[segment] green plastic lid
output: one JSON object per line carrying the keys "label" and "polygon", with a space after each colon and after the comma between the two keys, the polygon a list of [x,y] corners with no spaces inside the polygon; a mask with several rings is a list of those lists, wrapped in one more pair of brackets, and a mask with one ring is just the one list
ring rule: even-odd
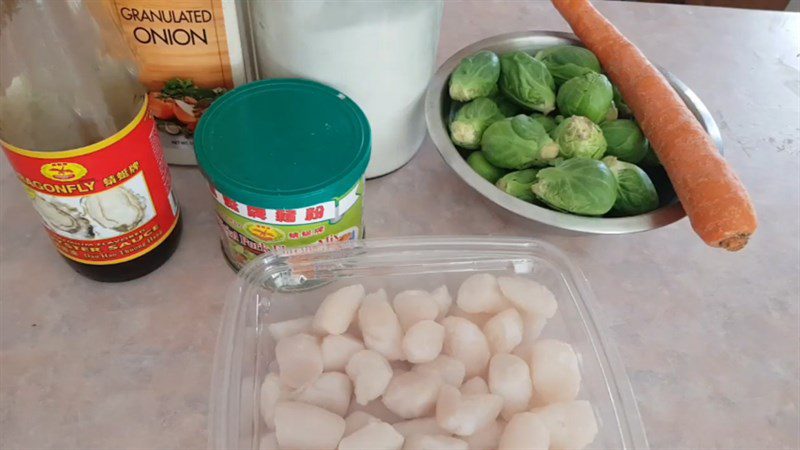
{"label": "green plastic lid", "polygon": [[248,84],[235,89],[214,102],[202,117],[195,132],[195,150],[199,166],[210,182],[224,195],[247,205],[271,209],[299,208],[331,200],[347,193],[364,175],[370,157],[371,135],[367,118],[355,103],[337,90],[313,81],[294,79],[269,79]]}

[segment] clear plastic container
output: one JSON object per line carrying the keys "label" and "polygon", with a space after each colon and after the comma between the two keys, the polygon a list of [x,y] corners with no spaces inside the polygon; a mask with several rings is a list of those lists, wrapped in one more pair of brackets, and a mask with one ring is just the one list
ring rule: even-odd
{"label": "clear plastic container", "polygon": [[445,283],[453,295],[462,280],[474,273],[513,274],[529,277],[545,285],[555,294],[559,304],[558,314],[547,322],[541,337],[554,337],[570,343],[579,355],[583,380],[579,397],[593,403],[600,431],[589,449],[649,449],[630,383],[614,349],[602,333],[593,310],[594,297],[585,277],[561,251],[546,243],[529,239],[484,237],[425,237],[358,241],[326,248],[319,252],[286,256],[264,256],[248,264],[240,273],[240,278],[230,291],[217,344],[212,385],[209,430],[210,447],[214,449],[257,449],[259,438],[268,431],[259,416],[259,388],[273,358],[274,343],[266,328],[268,324],[312,314],[326,294],[349,284],[362,283],[368,291],[383,287],[392,295],[403,289],[431,289]]}

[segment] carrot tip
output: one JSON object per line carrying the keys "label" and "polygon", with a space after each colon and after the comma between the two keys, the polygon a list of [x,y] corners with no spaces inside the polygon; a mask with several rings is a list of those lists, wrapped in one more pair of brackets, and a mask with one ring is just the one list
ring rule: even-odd
{"label": "carrot tip", "polygon": [[745,247],[749,239],[750,233],[741,233],[734,236],[724,239],[719,242],[719,246],[724,249],[730,251],[738,251]]}

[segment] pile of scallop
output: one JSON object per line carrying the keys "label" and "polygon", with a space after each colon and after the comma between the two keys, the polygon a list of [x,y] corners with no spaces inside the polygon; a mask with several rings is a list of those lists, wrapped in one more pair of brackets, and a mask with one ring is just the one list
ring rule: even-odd
{"label": "pile of scallop", "polygon": [[260,450],[494,450],[581,449],[593,441],[598,428],[590,402],[576,399],[581,381],[578,358],[570,344],[554,339],[538,339],[544,325],[557,311],[557,300],[548,288],[529,278],[475,274],[466,279],[458,289],[455,306],[446,285],[432,291],[408,290],[397,293],[391,302],[383,289],[367,294],[361,284],[344,287],[325,297],[314,315],[268,325],[268,329],[275,341],[275,358],[260,390],[260,412],[269,432],[260,440]]}

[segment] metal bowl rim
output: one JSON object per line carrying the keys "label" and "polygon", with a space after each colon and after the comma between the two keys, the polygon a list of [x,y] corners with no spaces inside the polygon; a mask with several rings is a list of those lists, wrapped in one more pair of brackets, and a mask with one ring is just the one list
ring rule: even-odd
{"label": "metal bowl rim", "polygon": [[[440,154],[447,164],[471,187],[496,204],[520,216],[555,227],[582,232],[604,234],[623,234],[645,231],[669,225],[685,217],[685,212],[678,200],[648,213],[629,217],[613,218],[579,216],[556,211],[525,202],[503,192],[475,173],[461,156],[449,137],[443,115],[443,105],[442,98],[451,73],[463,58],[477,51],[532,38],[551,37],[582,45],[577,36],[569,32],[553,31],[522,31],[493,36],[473,43],[457,51],[442,64],[432,78],[426,93],[425,104],[426,121],[430,135]],[[690,88],[668,71],[656,66],[692,110],[720,152],[724,154],[719,128],[705,105]]]}

